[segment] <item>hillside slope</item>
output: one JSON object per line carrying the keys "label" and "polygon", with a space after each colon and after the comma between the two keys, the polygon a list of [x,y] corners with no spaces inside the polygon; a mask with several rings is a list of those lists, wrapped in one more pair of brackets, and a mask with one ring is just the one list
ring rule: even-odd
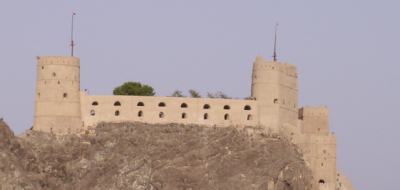
{"label": "hillside slope", "polygon": [[20,137],[15,137],[4,122],[0,122],[0,189],[96,189],[100,190],[113,189],[133,189],[137,190],[170,189],[267,189],[268,183],[275,182],[277,190],[301,190],[310,189],[311,173],[294,146],[281,139],[269,137],[259,134],[251,134],[242,130],[231,128],[209,128],[198,126],[160,125],[132,124],[101,124],[96,129],[96,135],[79,137],[73,135],[60,137],[34,131],[30,131]]}

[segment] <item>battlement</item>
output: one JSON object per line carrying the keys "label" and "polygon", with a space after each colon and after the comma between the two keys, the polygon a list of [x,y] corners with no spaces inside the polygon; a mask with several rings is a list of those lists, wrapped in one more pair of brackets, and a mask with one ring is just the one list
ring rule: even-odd
{"label": "battlement", "polygon": [[329,115],[329,111],[327,107],[325,106],[306,106],[299,109],[299,119],[303,119],[303,118],[308,116],[319,117],[317,116],[323,117],[327,117]]}
{"label": "battlement", "polygon": [[257,56],[255,61],[253,69],[255,70],[264,71],[277,71],[286,75],[287,76],[295,78],[297,78],[297,70],[296,66],[291,64],[278,62],[270,61],[266,60],[262,57],[261,56]]}
{"label": "battlement", "polygon": [[55,65],[64,65],[69,66],[67,65],[74,66],[78,66],[78,68],[80,64],[79,62],[79,58],[75,57],[67,56],[37,56],[38,66]]}

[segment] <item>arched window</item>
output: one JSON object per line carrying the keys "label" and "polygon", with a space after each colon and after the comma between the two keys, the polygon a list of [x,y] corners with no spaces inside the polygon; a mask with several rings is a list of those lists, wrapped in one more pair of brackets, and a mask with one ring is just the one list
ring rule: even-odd
{"label": "arched window", "polygon": [[68,96],[68,94],[67,93],[63,93],[63,98],[67,98]]}
{"label": "arched window", "polygon": [[325,181],[322,179],[320,179],[319,182],[319,184],[325,184]]}
{"label": "arched window", "polygon": [[250,105],[246,105],[244,108],[244,110],[251,110],[251,106]]}
{"label": "arched window", "polygon": [[185,103],[182,103],[181,106],[181,108],[187,108],[189,106]]}
{"label": "arched window", "polygon": [[118,101],[117,100],[114,104],[114,106],[121,106],[121,103]]}
{"label": "arched window", "polygon": [[139,111],[138,113],[138,117],[142,117],[143,115],[143,111]]}
{"label": "arched window", "polygon": [[229,120],[229,114],[225,114],[224,116],[224,120]]}
{"label": "arched window", "polygon": [[119,116],[120,115],[120,111],[118,110],[115,111],[115,116]]}
{"label": "arched window", "polygon": [[92,102],[92,106],[98,106],[98,102],[97,101],[93,101],[95,102]]}
{"label": "arched window", "polygon": [[210,109],[210,105],[209,104],[205,104],[203,107],[203,109]]}
{"label": "arched window", "polygon": [[56,73],[54,71],[52,74],[53,77],[56,77]]}
{"label": "arched window", "polygon": [[250,114],[247,115],[247,119],[248,121],[252,120],[252,115]]}
{"label": "arched window", "polygon": [[91,110],[90,113],[91,116],[95,116],[95,110]]}
{"label": "arched window", "polygon": [[182,113],[181,117],[182,119],[186,119],[187,118],[187,114],[186,113]]}
{"label": "arched window", "polygon": [[205,113],[203,116],[204,120],[207,120],[209,118],[208,113]]}
{"label": "arched window", "polygon": [[157,105],[160,107],[165,107],[167,105],[163,102],[161,102]]}
{"label": "arched window", "polygon": [[274,99],[273,102],[275,104],[279,103],[278,102],[278,99]]}
{"label": "arched window", "polygon": [[225,110],[229,110],[230,108],[230,106],[229,105],[226,105],[223,107]]}
{"label": "arched window", "polygon": [[144,106],[144,103],[143,102],[139,102],[138,101],[137,106],[142,106],[140,107]]}
{"label": "arched window", "polygon": [[162,112],[159,113],[159,118],[164,118],[164,113]]}

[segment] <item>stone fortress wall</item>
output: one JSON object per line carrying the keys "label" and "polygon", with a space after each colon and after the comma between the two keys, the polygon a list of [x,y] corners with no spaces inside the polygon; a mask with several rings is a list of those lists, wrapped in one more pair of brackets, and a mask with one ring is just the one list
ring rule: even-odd
{"label": "stone fortress wall", "polygon": [[171,97],[128,96],[92,96],[82,93],[81,99],[82,107],[82,118],[84,122],[84,126],[93,127],[102,122],[139,122],[165,124],[170,123],[191,124],[206,125],[225,126],[225,127],[238,125],[243,126],[254,126],[258,125],[258,114],[256,101],[250,100],[219,99],[199,98]]}
{"label": "stone fortress wall", "polygon": [[307,163],[313,172],[314,176],[315,189],[334,190],[351,189],[346,181],[336,170],[336,138],[329,130],[329,115],[327,107],[298,107],[298,87],[297,70],[294,65],[265,60],[258,56],[253,65],[251,93],[252,100],[172,97],[116,96],[106,96],[90,95],[85,92],[80,92],[80,67],[79,59],[75,57],[38,57],[34,130],[49,132],[57,134],[76,133],[81,133],[102,122],[139,122],[163,124],[175,123],[180,124],[196,124],[206,126],[229,127],[241,127],[250,126],[262,128],[269,132],[282,134],[299,146]]}

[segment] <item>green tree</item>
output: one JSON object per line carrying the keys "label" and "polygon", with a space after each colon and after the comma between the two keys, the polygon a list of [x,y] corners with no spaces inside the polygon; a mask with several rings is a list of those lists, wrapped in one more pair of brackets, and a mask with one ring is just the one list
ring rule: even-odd
{"label": "green tree", "polygon": [[201,97],[200,93],[192,89],[191,90],[190,88],[189,93],[192,98],[201,98]]}
{"label": "green tree", "polygon": [[137,82],[126,82],[120,86],[117,87],[113,90],[113,94],[116,95],[122,95],[141,96],[154,96],[155,94],[154,90],[151,86]]}

